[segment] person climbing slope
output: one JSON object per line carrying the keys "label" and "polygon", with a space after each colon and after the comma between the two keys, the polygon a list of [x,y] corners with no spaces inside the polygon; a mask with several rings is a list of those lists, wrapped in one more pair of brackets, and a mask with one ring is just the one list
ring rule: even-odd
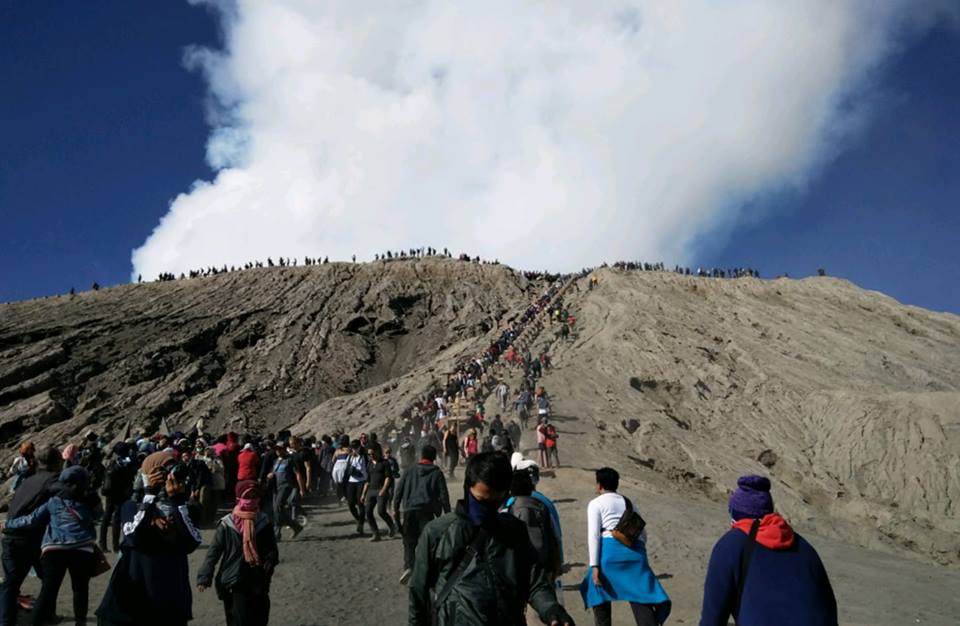
{"label": "person climbing slope", "polygon": [[740,478],[727,506],[732,520],[731,528],[715,544],[710,559],[706,576],[700,626],[725,626],[732,615],[738,626],[757,626],[773,624],[784,626],[835,626],[838,622],[836,600],[826,571],[815,549],[789,525],[781,515],[775,512],[769,478],[748,474]]}

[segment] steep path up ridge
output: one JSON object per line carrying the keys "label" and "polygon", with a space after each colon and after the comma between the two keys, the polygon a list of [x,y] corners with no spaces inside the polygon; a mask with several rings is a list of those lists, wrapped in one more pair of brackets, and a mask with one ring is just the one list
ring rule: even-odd
{"label": "steep path up ridge", "polygon": [[[401,414],[414,405],[421,405],[428,395],[441,388],[446,381],[446,377],[466,361],[477,358],[513,322],[521,317],[536,301],[550,293],[550,282],[545,279],[527,282],[528,298],[514,310],[501,316],[502,323],[484,335],[475,336],[441,350],[435,357],[425,356],[420,363],[404,375],[360,392],[331,398],[319,404],[291,426],[292,433],[307,434],[354,431],[386,433],[399,426]],[[534,343],[546,324],[545,311],[551,304],[561,298],[574,281],[572,276],[564,277],[562,286],[542,304],[542,309],[524,328],[512,345],[521,351]],[[488,400],[497,379],[507,371],[502,357],[489,368],[478,392],[481,398]]]}

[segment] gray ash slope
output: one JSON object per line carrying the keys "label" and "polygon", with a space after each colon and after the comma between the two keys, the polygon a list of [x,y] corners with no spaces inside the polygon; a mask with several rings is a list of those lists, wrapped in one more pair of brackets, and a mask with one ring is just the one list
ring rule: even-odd
{"label": "gray ash slope", "polygon": [[598,287],[571,300],[579,315],[577,339],[554,350],[558,368],[550,385],[564,391],[584,431],[597,430],[583,441],[601,454],[616,450],[634,477],[649,481],[665,480],[722,502],[740,474],[757,473],[771,476],[779,506],[803,527],[851,543],[894,552],[908,551],[943,564],[960,564],[960,317],[903,305],[886,296],[835,278],[710,280],[671,275],[600,270]]}
{"label": "gray ash slope", "polygon": [[273,430],[290,425],[323,400],[356,392],[397,378],[446,350],[463,350],[494,331],[527,303],[538,286],[507,267],[429,259],[370,264],[332,264],[306,267],[257,269],[189,280],[131,285],[67,296],[0,305],[0,438],[9,448],[26,435],[41,441],[63,441],[88,427],[117,432],[130,418],[135,426],[155,428],[162,417],[172,426],[190,427],[203,417],[211,430],[248,427]]}

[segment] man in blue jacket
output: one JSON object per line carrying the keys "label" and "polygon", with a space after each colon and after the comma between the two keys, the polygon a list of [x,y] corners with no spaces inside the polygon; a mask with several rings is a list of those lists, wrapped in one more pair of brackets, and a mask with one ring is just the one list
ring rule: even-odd
{"label": "man in blue jacket", "polygon": [[743,476],[738,481],[738,488],[730,498],[729,509],[732,520],[731,529],[715,544],[708,567],[700,626],[727,626],[729,616],[733,616],[738,626],[835,626],[838,622],[836,600],[826,571],[815,549],[789,526],[785,519],[774,511],[769,479],[761,476]]}

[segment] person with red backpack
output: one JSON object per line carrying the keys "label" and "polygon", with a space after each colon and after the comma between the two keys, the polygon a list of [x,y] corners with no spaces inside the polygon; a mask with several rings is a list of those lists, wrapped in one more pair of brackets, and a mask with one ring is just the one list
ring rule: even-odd
{"label": "person with red backpack", "polygon": [[545,426],[546,468],[559,467],[558,444],[558,440],[559,436],[556,428],[554,424],[547,422]]}

